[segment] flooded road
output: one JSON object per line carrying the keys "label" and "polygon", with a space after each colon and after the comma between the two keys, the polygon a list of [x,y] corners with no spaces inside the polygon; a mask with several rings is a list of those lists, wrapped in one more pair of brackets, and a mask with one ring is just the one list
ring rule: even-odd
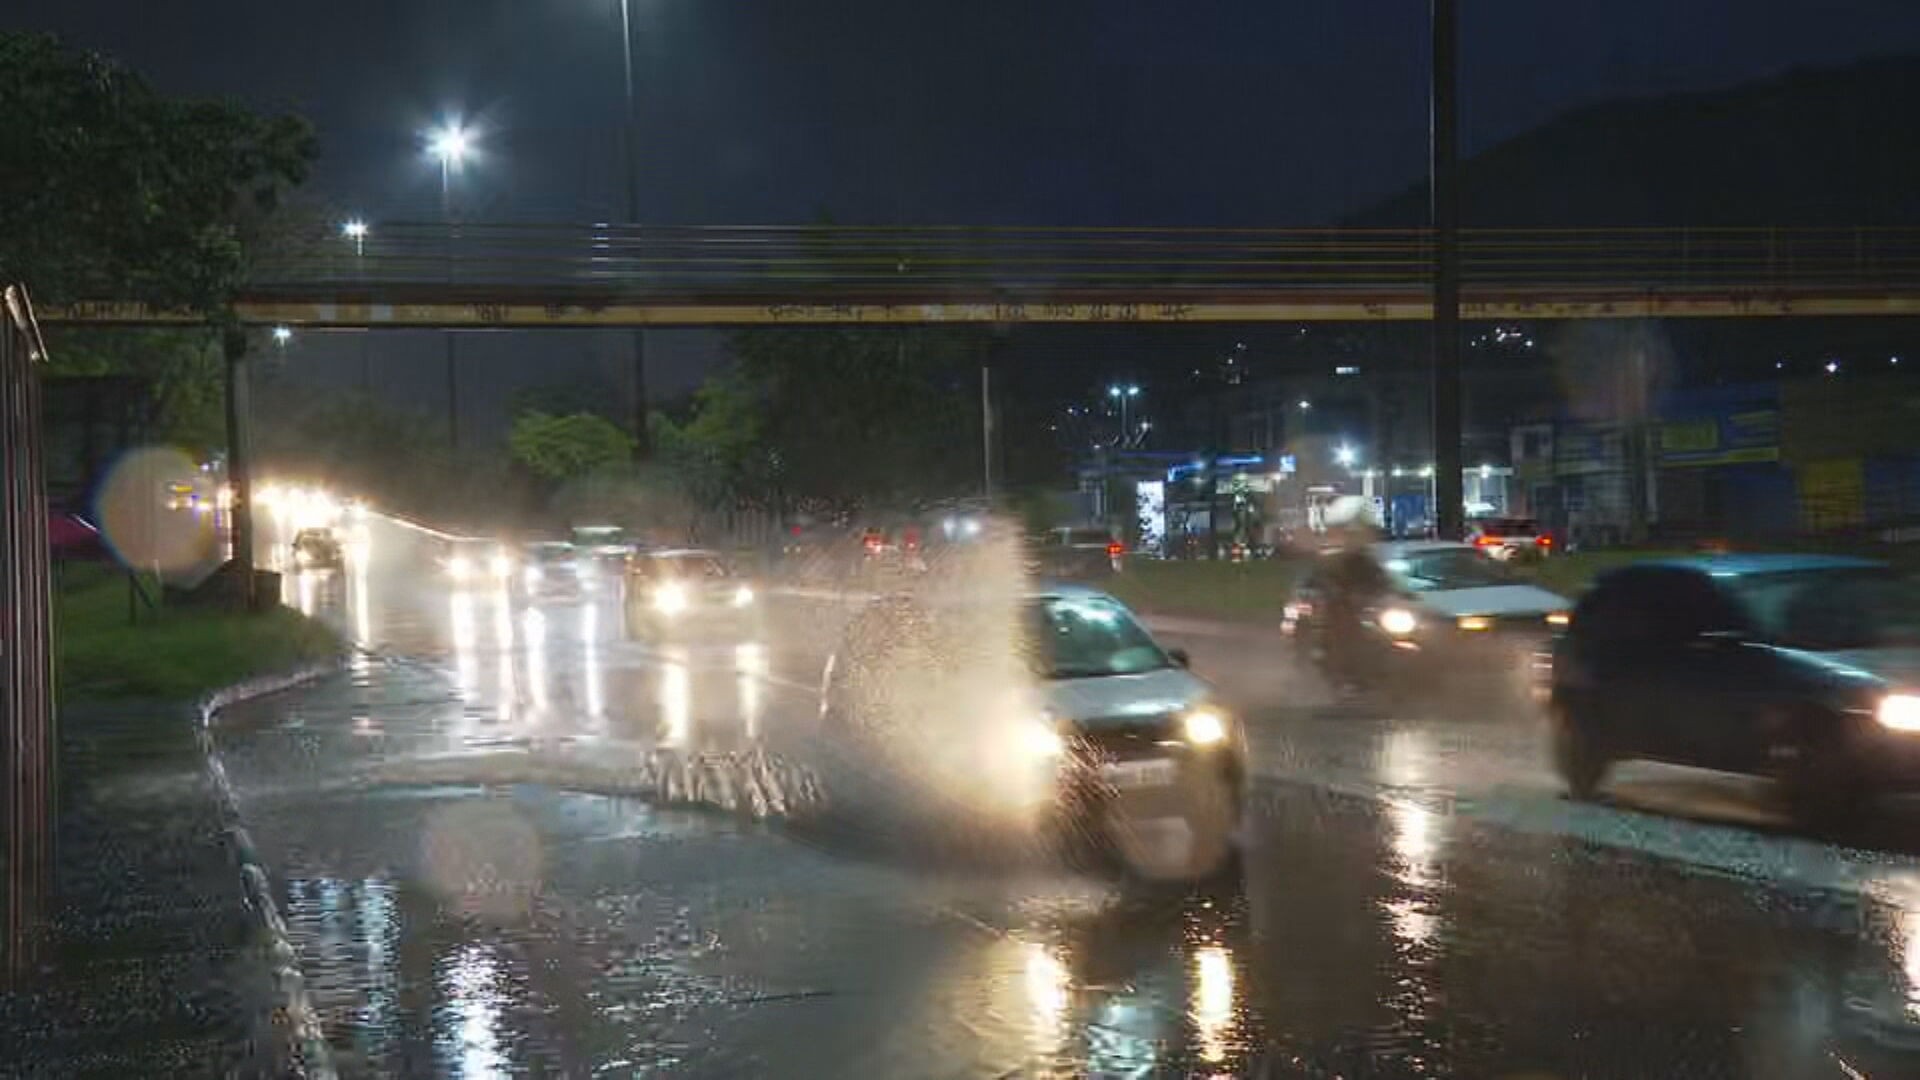
{"label": "flooded road", "polygon": [[520,607],[448,588],[403,527],[373,521],[367,567],[287,586],[382,653],[311,689],[234,709],[218,735],[222,758],[277,887],[339,1066],[346,1075],[701,1075],[1920,1076],[1920,858],[1920,817],[1898,806],[1857,835],[1812,838],[1784,828],[1765,793],[1741,782],[1681,770],[1627,769],[1601,806],[1561,800],[1525,717],[1447,721],[1336,708],[1254,634],[1189,632],[1178,642],[1242,704],[1255,746],[1241,882],[1191,891],[1029,861],[988,864],[871,840],[878,829],[820,827],[804,810],[836,793],[813,767],[814,683],[837,606],[818,598],[771,601],[763,638],[667,644],[630,639],[607,601]]}

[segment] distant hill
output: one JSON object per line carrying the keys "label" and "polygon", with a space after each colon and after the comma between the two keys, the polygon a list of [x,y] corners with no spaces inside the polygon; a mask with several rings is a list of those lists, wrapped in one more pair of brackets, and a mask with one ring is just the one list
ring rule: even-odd
{"label": "distant hill", "polygon": [[[1920,56],[1870,60],[1840,68],[1804,69],[1719,91],[1607,102],[1570,111],[1537,129],[1499,144],[1465,162],[1462,173],[1462,221],[1471,226],[1747,225],[1920,224]],[[1349,220],[1362,225],[1424,225],[1428,217],[1425,183]]]}

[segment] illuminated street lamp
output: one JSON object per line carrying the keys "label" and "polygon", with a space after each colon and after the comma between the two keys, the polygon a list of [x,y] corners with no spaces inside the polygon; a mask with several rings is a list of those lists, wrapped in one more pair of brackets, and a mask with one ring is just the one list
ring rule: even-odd
{"label": "illuminated street lamp", "polygon": [[291,339],[293,335],[292,330],[284,325],[277,325],[271,330],[271,335],[276,345],[284,347]]}
{"label": "illuminated street lamp", "polygon": [[438,160],[441,171],[443,216],[450,217],[450,178],[452,173],[461,169],[466,159],[474,150],[472,136],[458,121],[450,120],[441,127],[426,134],[428,155]]}
{"label": "illuminated street lamp", "polygon": [[353,219],[341,224],[341,234],[354,242],[357,256],[364,254],[364,242],[368,234],[368,226],[363,220]]}
{"label": "illuminated street lamp", "polygon": [[1341,466],[1350,468],[1357,463],[1357,451],[1349,445],[1344,444],[1336,448],[1334,455],[1336,463]]}

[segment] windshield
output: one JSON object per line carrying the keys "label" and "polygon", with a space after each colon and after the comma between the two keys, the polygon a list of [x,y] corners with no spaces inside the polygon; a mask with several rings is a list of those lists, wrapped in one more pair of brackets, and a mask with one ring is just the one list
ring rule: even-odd
{"label": "windshield", "polygon": [[1407,552],[1386,561],[1385,566],[1405,587],[1416,592],[1437,592],[1515,584],[1517,580],[1512,571],[1475,550],[1464,548],[1445,548],[1436,550]]}
{"label": "windshield", "polygon": [[712,556],[690,554],[686,555],[656,557],[652,562],[656,572],[662,576],[689,578],[722,578],[730,576],[730,570],[724,562]]}
{"label": "windshield", "polygon": [[575,550],[569,545],[537,545],[529,551],[529,558],[533,561],[544,564],[553,564],[571,561],[575,556]]}
{"label": "windshield", "polygon": [[1784,644],[1814,651],[1835,651],[1920,646],[1920,586],[1912,579],[1879,569],[1840,569],[1740,575],[1730,579],[1729,590],[1742,601],[1764,636]]}
{"label": "windshield", "polygon": [[1049,678],[1065,679],[1125,675],[1168,667],[1172,661],[1122,605],[1103,598],[1048,598],[1031,604],[1029,615],[1036,651],[1036,666]]}

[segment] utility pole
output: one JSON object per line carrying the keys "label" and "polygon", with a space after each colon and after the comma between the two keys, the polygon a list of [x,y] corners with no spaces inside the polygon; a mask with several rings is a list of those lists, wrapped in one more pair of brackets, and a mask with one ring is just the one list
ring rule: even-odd
{"label": "utility pole", "polygon": [[[621,0],[621,30],[626,116],[626,127],[624,139],[627,219],[629,227],[635,230],[634,243],[639,245],[639,131],[630,10],[631,0]],[[636,456],[644,457],[649,453],[645,347],[644,330],[637,327],[632,330],[632,422]]]}
{"label": "utility pole", "polygon": [[231,558],[238,598],[244,610],[252,610],[256,604],[250,471],[249,390],[246,332],[239,327],[231,325],[222,335],[225,370],[225,421],[227,441],[227,480],[232,492],[228,511]]}
{"label": "utility pole", "polygon": [[1464,509],[1461,392],[1459,221],[1457,139],[1457,0],[1431,0],[1432,74],[1430,132],[1430,211],[1433,236],[1432,407],[1435,506],[1432,511],[1439,539],[1459,540],[1464,535]]}
{"label": "utility pole", "polygon": [[993,422],[991,402],[990,364],[982,363],[980,370],[980,399],[981,405],[983,489],[987,505],[991,508],[994,498],[993,465]]}

